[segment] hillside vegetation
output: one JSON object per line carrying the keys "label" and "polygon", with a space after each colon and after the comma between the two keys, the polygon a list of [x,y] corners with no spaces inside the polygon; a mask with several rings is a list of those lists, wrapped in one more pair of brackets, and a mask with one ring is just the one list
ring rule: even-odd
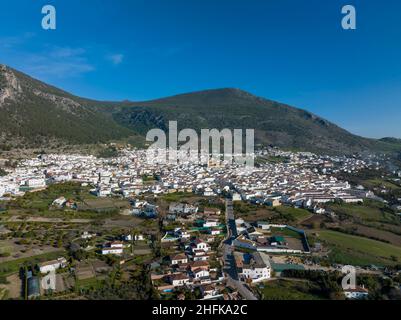
{"label": "hillside vegetation", "polygon": [[238,89],[220,89],[195,92],[146,102],[101,102],[78,97],[39,81],[8,67],[0,65],[0,144],[27,146],[47,145],[51,142],[65,142],[71,144],[81,144],[102,143],[111,141],[142,142],[148,130],[155,128],[168,129],[168,123],[173,120],[178,122],[179,129],[190,128],[200,131],[202,129],[254,129],[256,143],[271,144],[285,149],[300,150],[332,154],[346,154],[367,151],[391,152],[398,156],[401,152],[401,140],[390,138],[378,140],[363,138],[352,134],[330,122],[312,113],[277,102],[258,97]]}

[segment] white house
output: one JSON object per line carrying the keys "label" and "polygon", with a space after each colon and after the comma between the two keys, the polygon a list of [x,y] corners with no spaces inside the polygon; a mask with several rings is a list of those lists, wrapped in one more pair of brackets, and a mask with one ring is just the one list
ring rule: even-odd
{"label": "white house", "polygon": [[133,240],[133,236],[130,234],[122,236],[122,238],[123,240],[129,242],[127,241],[132,241]]}
{"label": "white house", "polygon": [[270,226],[271,227],[269,222],[262,221],[258,221],[260,222],[257,222],[257,226],[259,229],[266,230],[270,230]]}
{"label": "white house", "polygon": [[219,224],[219,220],[217,219],[207,219],[203,225],[203,227],[217,227]]}
{"label": "white house", "polygon": [[177,274],[175,274],[171,275],[170,280],[171,278],[171,282],[174,287],[178,287],[183,286],[189,283],[190,282],[190,278],[185,274],[181,273]]}
{"label": "white house", "polygon": [[84,231],[82,235],[81,234],[81,239],[90,239],[96,236],[96,234],[92,234],[87,231]]}
{"label": "white house", "polygon": [[214,196],[214,193],[212,189],[208,187],[206,189],[205,187],[204,194],[202,195],[207,196]]}
{"label": "white house", "polygon": [[182,239],[189,239],[191,236],[188,232],[180,228],[176,228],[175,231],[175,235]]}
{"label": "white house", "polygon": [[319,206],[315,206],[314,209],[314,213],[317,214],[325,214],[326,211],[325,208]]}
{"label": "white house", "polygon": [[232,197],[232,199],[234,202],[238,201],[242,201],[241,195],[238,193],[234,193]]}
{"label": "white house", "polygon": [[199,279],[209,277],[209,271],[204,269],[199,268],[194,270],[193,271],[194,279]]}
{"label": "white house", "polygon": [[32,188],[42,188],[46,186],[46,182],[44,178],[31,178],[26,181],[26,183],[27,187]]}
{"label": "white house", "polygon": [[207,252],[211,249],[209,245],[205,242],[203,240],[197,239],[196,239],[192,245],[193,251],[198,251],[203,250],[201,251]]}
{"label": "white house", "polygon": [[145,240],[145,236],[141,234],[137,234],[139,235],[135,235],[134,238],[135,241],[143,241]]}
{"label": "white house", "polygon": [[39,265],[40,272],[43,274],[45,274],[49,272],[54,271],[58,269],[63,268],[67,265],[67,260],[63,257],[61,257],[56,260],[45,262]]}
{"label": "white house", "polygon": [[64,206],[66,204],[67,200],[65,197],[61,197],[59,198],[54,200],[52,204],[52,206],[60,207],[60,208]]}
{"label": "white house", "polygon": [[271,276],[271,268],[270,263],[268,259],[268,256],[262,253],[257,252],[252,254],[243,254],[243,261],[238,264],[237,265],[241,275],[245,280],[250,278],[252,282],[258,282],[269,279]]}
{"label": "white house", "polygon": [[103,255],[107,255],[112,254],[119,255],[123,254],[123,243],[119,242],[114,242],[109,244],[108,244],[102,248],[102,253]]}
{"label": "white house", "polygon": [[112,254],[117,255],[121,255],[123,253],[123,249],[121,248],[112,248],[106,247],[102,249],[102,254],[104,255],[108,255]]}
{"label": "white house", "polygon": [[107,187],[101,187],[97,189],[97,196],[100,197],[106,197],[110,196],[112,192],[111,193],[111,188]]}
{"label": "white house", "polygon": [[188,263],[188,259],[185,254],[180,254],[173,256],[171,259],[171,264],[174,265],[184,264]]}
{"label": "white house", "polygon": [[254,250],[258,249],[257,248],[257,244],[254,242],[248,239],[243,235],[239,235],[232,243],[232,245],[235,247],[247,249]]}
{"label": "white house", "polygon": [[344,294],[347,299],[351,299],[356,300],[366,299],[368,297],[369,293],[367,289],[363,287],[357,287],[354,289],[348,289],[344,290]]}
{"label": "white house", "polygon": [[193,259],[194,262],[201,261],[205,261],[209,260],[209,255],[208,255],[204,252],[198,251],[200,252],[195,252],[195,256],[194,254]]}

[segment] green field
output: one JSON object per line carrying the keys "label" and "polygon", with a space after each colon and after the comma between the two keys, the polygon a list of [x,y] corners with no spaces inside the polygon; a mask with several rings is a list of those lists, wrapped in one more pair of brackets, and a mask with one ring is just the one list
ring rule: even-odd
{"label": "green field", "polygon": [[371,188],[378,187],[384,187],[388,189],[393,191],[397,190],[401,190],[401,187],[387,180],[377,178],[375,179],[366,180],[365,184],[369,187]]}
{"label": "green field", "polygon": [[384,266],[387,265],[393,265],[400,261],[401,261],[401,248],[390,244],[357,236],[349,235],[338,232],[325,230],[323,231],[319,231],[319,238],[325,241],[332,251],[329,257],[335,263],[359,265],[371,265],[371,264]]}
{"label": "green field", "polygon": [[296,208],[288,206],[282,206],[272,207],[264,205],[257,205],[249,203],[241,202],[235,202],[234,205],[234,211],[241,217],[248,218],[246,219],[250,221],[267,220],[272,223],[289,224],[297,224],[313,216],[313,214],[307,210],[303,209]]}
{"label": "green field", "polygon": [[80,202],[86,199],[93,199],[97,198],[89,193],[89,187],[83,187],[79,184],[75,183],[64,183],[62,184],[57,184],[49,185],[47,189],[43,191],[30,193],[26,193],[23,197],[18,198],[15,202],[18,207],[22,208],[31,209],[44,210],[48,209],[54,200],[62,196],[67,199],[71,199],[77,202]]}
{"label": "green field", "polygon": [[63,255],[66,252],[62,251],[55,251],[57,252],[52,252],[44,254],[31,257],[23,258],[10,261],[4,262],[0,264],[0,276],[7,276],[14,273],[18,272],[20,267],[25,263],[31,263],[35,264],[47,261],[56,259]]}
{"label": "green field", "polygon": [[392,213],[386,210],[383,203],[372,201],[367,201],[363,204],[329,204],[328,207],[333,210],[336,214],[343,215],[361,220],[363,222],[375,222],[390,223],[399,224],[399,218]]}
{"label": "green field", "polygon": [[0,288],[0,300],[6,300],[8,293],[6,289],[4,288]]}
{"label": "green field", "polygon": [[80,289],[99,288],[101,287],[101,281],[96,278],[97,277],[93,277],[91,278],[90,278],[82,280],[76,280],[76,287]]}
{"label": "green field", "polygon": [[312,300],[323,299],[312,292],[317,292],[318,288],[313,284],[308,282],[298,281],[283,280],[279,280],[271,281],[265,283],[263,288],[257,288],[263,300]]}
{"label": "green field", "polygon": [[311,217],[313,214],[307,210],[286,206],[278,206],[280,207],[275,207],[274,210],[275,211],[283,215],[287,216],[292,220],[298,223],[307,219]]}
{"label": "green field", "polygon": [[[9,215],[26,215],[30,216],[35,215],[50,218],[56,218],[75,219],[79,218],[86,219],[93,219],[104,218],[116,214],[121,207],[129,208],[129,202],[110,198],[99,198],[89,193],[90,187],[83,187],[79,184],[75,183],[63,183],[50,185],[45,190],[38,192],[27,193],[22,197],[18,198],[14,201],[8,203],[7,207]],[[78,205],[78,210],[67,210],[52,207],[53,200],[62,197],[72,200]]]}
{"label": "green field", "polygon": [[192,193],[180,192],[175,192],[177,193],[172,193],[162,196],[162,199],[168,202],[179,202],[187,198],[195,197],[196,195]]}

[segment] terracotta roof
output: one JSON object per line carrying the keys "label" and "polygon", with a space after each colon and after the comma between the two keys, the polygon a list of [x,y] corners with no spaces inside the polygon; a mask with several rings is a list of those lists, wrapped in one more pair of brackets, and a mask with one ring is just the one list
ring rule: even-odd
{"label": "terracotta roof", "polygon": [[192,267],[196,268],[204,266],[209,266],[209,262],[208,261],[204,261],[200,260],[201,261],[193,261],[195,262],[191,263],[191,267]]}
{"label": "terracotta roof", "polygon": [[184,254],[178,254],[174,256],[170,259],[173,260],[180,260],[187,259],[186,255]]}
{"label": "terracotta roof", "polygon": [[180,280],[189,279],[189,278],[186,274],[180,273],[178,274],[174,274],[171,276],[172,280]]}

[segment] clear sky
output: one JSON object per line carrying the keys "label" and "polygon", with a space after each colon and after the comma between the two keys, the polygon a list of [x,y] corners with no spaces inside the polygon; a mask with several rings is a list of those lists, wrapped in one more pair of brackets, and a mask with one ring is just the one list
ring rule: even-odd
{"label": "clear sky", "polygon": [[[372,137],[394,136],[401,138],[401,1],[396,0],[120,0],[3,0],[0,5],[0,62],[11,66],[49,83],[81,96],[104,100],[143,100],[210,88],[233,87],[244,89],[258,95],[309,110],[334,122],[356,134]],[[57,29],[53,31],[41,29],[41,7],[47,4],[53,4],[57,10]],[[342,30],[341,25],[341,7],[346,4],[355,5],[357,12],[357,30]]]}

